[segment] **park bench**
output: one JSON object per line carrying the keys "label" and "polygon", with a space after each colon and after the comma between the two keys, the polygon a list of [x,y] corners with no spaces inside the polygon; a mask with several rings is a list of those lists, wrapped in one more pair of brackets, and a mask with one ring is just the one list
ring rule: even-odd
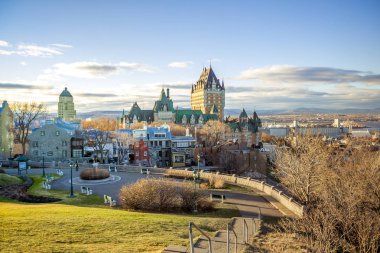
{"label": "park bench", "polygon": [[141,174],[145,174],[149,175],[150,173],[150,172],[149,168],[141,168],[140,172]]}
{"label": "park bench", "polygon": [[47,190],[50,190],[51,188],[51,184],[50,184],[46,181],[44,181],[43,184],[43,188]]}
{"label": "park bench", "polygon": [[223,204],[225,199],[226,199],[225,195],[221,194],[219,194],[211,193],[210,196],[210,200],[213,201],[215,199],[219,200],[220,199]]}
{"label": "park bench", "polygon": [[109,204],[111,206],[115,206],[116,204],[116,200],[113,200],[112,197],[108,196],[109,195],[104,195],[104,204]]}
{"label": "park bench", "polygon": [[54,177],[50,176],[46,176],[46,180],[48,184],[49,183],[53,181],[54,179]]}
{"label": "park bench", "polygon": [[81,186],[81,193],[88,195],[92,195],[92,189],[88,188],[90,187]]}
{"label": "park bench", "polygon": [[63,172],[61,169],[57,169],[57,175],[62,176],[63,176],[64,173]]}
{"label": "park bench", "polygon": [[109,172],[117,172],[117,166],[115,165],[109,165]]}

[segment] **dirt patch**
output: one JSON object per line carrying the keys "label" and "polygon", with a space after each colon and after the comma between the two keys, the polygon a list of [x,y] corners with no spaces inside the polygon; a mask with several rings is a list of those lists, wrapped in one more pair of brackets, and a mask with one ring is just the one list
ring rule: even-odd
{"label": "dirt patch", "polygon": [[0,188],[0,195],[4,197],[22,202],[35,203],[47,203],[60,201],[62,199],[49,197],[41,196],[36,196],[28,194],[27,195],[27,190],[33,183],[33,181],[29,178],[25,178],[25,182],[21,185],[12,185],[1,187]]}

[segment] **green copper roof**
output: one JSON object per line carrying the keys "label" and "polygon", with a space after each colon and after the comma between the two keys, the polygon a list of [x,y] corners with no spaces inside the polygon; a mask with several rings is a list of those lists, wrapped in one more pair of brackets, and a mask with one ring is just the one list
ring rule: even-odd
{"label": "green copper roof", "polygon": [[63,97],[61,96],[66,97],[72,97],[71,93],[67,90],[67,87],[65,87],[65,89],[61,92],[60,97]]}
{"label": "green copper roof", "polygon": [[164,89],[162,89],[159,100],[155,101],[155,104],[153,110],[154,112],[163,111],[169,111],[174,112],[173,102],[165,93]]}

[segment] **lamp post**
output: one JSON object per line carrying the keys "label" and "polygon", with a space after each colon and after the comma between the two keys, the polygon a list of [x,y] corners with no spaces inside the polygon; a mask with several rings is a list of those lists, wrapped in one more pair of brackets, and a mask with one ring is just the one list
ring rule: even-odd
{"label": "lamp post", "polygon": [[[200,179],[199,168],[200,156],[198,153],[197,158],[198,162],[198,166],[197,171],[193,171],[194,185],[194,196],[196,193],[196,189],[197,191],[196,185],[199,181]],[[195,201],[194,213],[197,213],[197,201]]]}
{"label": "lamp post", "polygon": [[43,165],[42,163],[43,172],[42,176],[45,177],[45,170],[44,157],[45,153],[43,152],[42,151]]}
{"label": "lamp post", "polygon": [[73,190],[73,166],[72,162],[70,162],[71,178],[70,182],[71,186],[71,189],[69,197],[71,198],[75,197]]}

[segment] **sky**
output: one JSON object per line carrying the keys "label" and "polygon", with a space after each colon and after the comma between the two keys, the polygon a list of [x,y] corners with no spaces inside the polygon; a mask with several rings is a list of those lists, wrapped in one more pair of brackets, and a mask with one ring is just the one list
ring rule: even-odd
{"label": "sky", "polygon": [[175,107],[189,108],[191,84],[197,81],[203,68],[211,65],[217,77],[226,83],[226,108],[233,109],[245,108],[249,110],[295,109],[300,107],[333,109],[356,108],[380,108],[380,0],[335,0],[301,1],[297,0],[207,1],[146,0],[126,1],[67,0],[57,1],[27,0],[23,1],[1,0],[0,5],[0,101],[36,101],[45,103],[51,113],[56,113],[59,94],[66,86],[74,97],[77,113],[99,110],[129,110],[136,100],[142,109],[152,109],[163,88],[169,88]]}

